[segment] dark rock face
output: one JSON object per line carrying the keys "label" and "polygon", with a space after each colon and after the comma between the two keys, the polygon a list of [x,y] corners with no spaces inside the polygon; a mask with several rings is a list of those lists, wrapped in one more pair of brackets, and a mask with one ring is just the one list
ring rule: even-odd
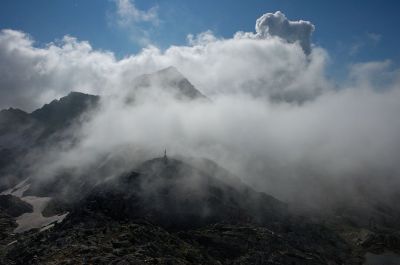
{"label": "dark rock face", "polygon": [[45,105],[41,108],[34,111],[30,114],[18,109],[10,109],[0,111],[0,145],[4,148],[14,148],[20,146],[24,146],[27,148],[32,148],[39,139],[43,139],[60,130],[67,128],[74,121],[87,111],[95,107],[98,103],[100,97],[76,92],[71,92],[70,94],[64,97],[59,100],[55,100],[50,103]]}
{"label": "dark rock face", "polygon": [[[31,119],[30,115],[27,113],[19,109],[9,108],[10,109],[1,110],[0,113],[0,125],[2,128],[2,130],[6,130],[6,129],[19,124],[24,124],[30,121]],[[2,134],[0,131],[0,135]]]}
{"label": "dark rock face", "polygon": [[[65,205],[62,200],[56,199],[51,209],[67,209],[70,213],[63,222],[43,232],[30,231],[7,240],[14,243],[0,249],[4,254],[0,258],[0,263],[9,264],[180,264],[360,264],[352,261],[352,253],[349,245],[333,231],[322,226],[303,219],[290,216],[285,204],[265,194],[257,192],[242,183],[232,182],[232,178],[215,177],[195,168],[184,162],[171,158],[157,158],[143,163],[133,172],[103,182],[94,186],[80,199],[70,205]],[[215,164],[213,171],[217,175],[224,175],[218,171]]]}
{"label": "dark rock face", "polygon": [[[44,148],[55,144],[61,140],[73,138],[68,133],[68,127],[78,122],[82,115],[93,109],[98,105],[100,97],[76,92],[72,92],[59,100],[55,100],[30,114],[18,109],[10,109],[0,111],[0,191],[11,187],[21,180],[22,169],[24,168],[24,158],[32,151],[40,152],[40,148]],[[13,179],[5,179],[9,175],[13,175]]]}
{"label": "dark rock face", "polygon": [[238,187],[231,186],[219,179],[198,170],[179,160],[171,159],[157,158],[144,163],[134,172],[96,186],[79,205],[79,210],[100,211],[117,219],[130,218],[148,218],[160,225],[167,228],[177,228],[181,229],[197,227],[216,222],[242,222],[251,221],[257,223],[267,223],[282,220],[287,214],[286,205],[272,197],[255,191],[243,184]]}
{"label": "dark rock face", "polygon": [[26,213],[34,211],[31,205],[23,201],[19,198],[11,195],[0,195],[0,211],[5,213],[13,217],[16,217]]}
{"label": "dark rock face", "polygon": [[37,234],[26,235],[24,241],[20,241],[8,248],[7,254],[0,260],[6,264],[216,264],[212,259],[177,236],[147,222],[116,222],[106,218],[102,219],[98,217],[97,219],[82,219],[81,223],[72,225],[68,222],[58,225],[53,230]]}
{"label": "dark rock face", "polygon": [[[270,196],[257,192],[240,182],[213,163],[199,169],[179,160],[171,158],[157,158],[145,162],[137,167],[135,171],[95,184],[80,187],[83,183],[75,182],[68,182],[68,178],[64,178],[59,186],[55,185],[51,195],[55,197],[43,214],[50,216],[68,211],[69,215],[63,222],[43,232],[35,230],[12,236],[6,233],[3,234],[5,244],[0,249],[0,263],[9,264],[211,264],[362,264],[365,251],[380,253],[389,247],[393,251],[399,247],[397,236],[382,232],[371,233],[353,242],[357,236],[348,234],[348,228],[341,231],[336,227],[319,222],[315,222],[306,217],[294,216],[288,212],[286,205]],[[79,194],[77,201],[63,200],[62,196],[56,197],[57,189],[68,185]],[[10,232],[15,226],[10,219],[2,219]]]}
{"label": "dark rock face", "polygon": [[[228,176],[223,177],[227,172],[219,172],[218,166],[213,164],[200,170],[184,162],[171,158],[156,158],[143,163],[132,172],[79,190],[80,196],[76,201],[63,201],[62,196],[54,198],[52,207],[44,211],[49,215],[69,211],[70,213],[63,222],[43,232],[33,230],[18,235],[4,234],[3,242],[8,242],[0,248],[0,264],[11,264],[187,264],[363,264],[363,255],[367,252],[381,252],[390,247],[393,252],[399,248],[397,233],[390,236],[385,232],[376,231],[354,241],[359,233],[349,234],[349,227],[341,231],[336,227],[319,222],[311,221],[308,217],[294,216],[288,212],[286,205],[270,196],[258,192]],[[11,230],[14,224],[8,219],[4,219],[4,226]],[[63,185],[76,185],[76,183],[63,182]],[[214,174],[207,173],[211,167]]]}
{"label": "dark rock face", "polygon": [[58,129],[67,127],[73,120],[77,118],[81,115],[86,111],[94,107],[98,104],[100,97],[92,95],[76,92],[72,92],[59,100],[54,100],[50,103],[45,105],[41,108],[36,110],[31,113],[31,116],[38,121],[45,124],[52,129]]}
{"label": "dark rock face", "polygon": [[13,109],[9,109],[0,111],[0,149],[11,149],[20,148],[24,146],[30,147],[32,144],[32,138],[37,135],[41,131],[41,127],[33,117],[29,114],[21,110],[17,109]]}
{"label": "dark rock face", "polygon": [[[15,221],[11,216],[4,212],[0,210],[0,258],[4,255],[4,248],[1,246],[5,246],[4,247],[8,244],[13,241],[12,235],[13,231],[17,226],[16,222]],[[0,260],[0,264],[2,264],[1,261],[2,257]]]}
{"label": "dark rock face", "polygon": [[315,234],[313,230],[300,232],[276,232],[263,227],[250,224],[235,225],[219,223],[198,229],[179,232],[169,231],[143,220],[117,221],[101,215],[93,215],[80,218],[78,223],[71,218],[49,230],[41,233],[34,233],[26,234],[14,244],[6,248],[6,253],[0,260],[6,264],[261,264],[352,264],[349,250],[341,240],[333,236]]}
{"label": "dark rock face", "polygon": [[291,225],[286,223],[294,230],[284,230],[285,226],[282,222],[271,230],[264,227],[256,226],[249,224],[238,225],[218,224],[192,231],[182,232],[180,234],[181,238],[196,245],[224,264],[339,264],[350,259],[350,250],[342,240],[329,231],[324,231],[322,227],[301,224]]}

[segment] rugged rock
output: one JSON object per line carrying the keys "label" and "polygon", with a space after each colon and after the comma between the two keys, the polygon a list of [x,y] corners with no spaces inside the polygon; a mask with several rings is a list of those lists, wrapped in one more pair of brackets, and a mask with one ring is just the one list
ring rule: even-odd
{"label": "rugged rock", "polygon": [[19,198],[11,195],[0,195],[0,211],[13,217],[16,217],[28,212],[32,212],[33,210],[33,206],[23,201]]}
{"label": "rugged rock", "polygon": [[167,228],[192,228],[218,222],[238,222],[251,221],[256,223],[265,224],[284,219],[287,214],[286,205],[272,197],[258,192],[243,184],[234,186],[178,160],[170,158],[157,158],[146,162],[139,166],[136,171],[105,182],[95,187],[83,201],[79,202],[77,210],[81,216],[86,211],[101,212],[116,219],[133,218],[149,218],[153,222]]}

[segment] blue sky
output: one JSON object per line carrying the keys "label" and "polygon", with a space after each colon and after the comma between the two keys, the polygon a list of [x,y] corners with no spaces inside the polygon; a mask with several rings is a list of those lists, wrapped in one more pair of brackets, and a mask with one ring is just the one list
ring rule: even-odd
{"label": "blue sky", "polygon": [[171,45],[178,45],[186,43],[186,36],[190,33],[195,34],[211,29],[216,35],[228,38],[238,31],[253,31],[256,18],[267,12],[274,12],[280,9],[290,20],[297,20],[302,19],[311,21],[316,27],[313,37],[313,42],[327,49],[335,66],[358,62],[391,59],[396,65],[400,60],[399,48],[400,44],[398,14],[400,2],[393,0],[380,1],[376,0],[328,1],[308,0],[304,1],[290,0],[252,0],[248,1],[228,0],[213,1],[205,0],[200,1],[184,0],[136,0],[134,3],[138,9],[146,11],[155,6],[158,20],[157,26],[149,22],[137,23],[134,30],[118,26],[115,21],[116,5],[114,1],[110,0],[98,1],[78,0],[40,0],[36,1],[2,0],[0,6],[0,29],[9,28],[23,31],[31,35],[35,40],[38,46],[61,38],[67,34],[76,37],[80,40],[88,40],[94,48],[112,51],[119,57],[138,52],[144,44],[139,42],[135,38],[142,29],[150,34],[149,41],[162,48],[166,48]]}

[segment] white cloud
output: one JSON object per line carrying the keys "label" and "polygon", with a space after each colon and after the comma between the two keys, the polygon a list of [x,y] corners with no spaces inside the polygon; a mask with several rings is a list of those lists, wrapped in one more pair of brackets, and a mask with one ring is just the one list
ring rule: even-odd
{"label": "white cloud", "polygon": [[116,8],[115,15],[114,13],[111,17],[119,28],[125,30],[132,41],[139,44],[143,46],[150,44],[152,40],[151,35],[152,30],[159,25],[160,21],[158,13],[158,6],[154,6],[147,10],[141,10],[136,7],[134,0],[115,0]]}
{"label": "white cloud", "polygon": [[278,11],[274,13],[267,13],[257,19],[255,28],[258,36],[263,37],[273,36],[277,36],[284,39],[289,42],[294,42],[298,41],[306,54],[309,54],[311,50],[311,35],[315,28],[313,24],[308,21],[298,20],[300,21],[291,21],[287,19],[285,15],[282,12]]}
{"label": "white cloud", "polygon": [[212,31],[208,30],[208,31],[203,32],[195,36],[193,34],[189,34],[187,37],[187,42],[188,40],[189,45],[193,46],[198,45],[204,45],[217,41],[217,39],[214,35]]}
{"label": "white cloud", "polygon": [[0,36],[0,108],[11,107],[17,107],[28,110],[36,108],[43,104],[72,90],[76,90],[86,92],[98,93],[107,88],[114,71],[112,66],[115,62],[114,56],[110,53],[106,52],[94,51],[88,42],[78,41],[74,37],[65,36],[59,44],[51,43],[43,48],[37,48],[33,46],[33,40],[27,35],[21,32],[12,30],[1,30]]}
{"label": "white cloud", "polygon": [[158,12],[158,8],[159,7],[155,6],[146,11],[138,9],[135,5],[134,0],[115,0],[117,9],[116,11],[118,18],[118,23],[123,26],[128,26],[135,23],[140,22],[149,22],[155,25],[159,24]]}
{"label": "white cloud", "polygon": [[327,56],[323,49],[315,48],[308,58],[297,44],[291,44],[277,38],[268,39],[242,38],[221,39],[208,32],[189,38],[190,46],[172,46],[163,51],[153,46],[149,46],[136,55],[132,55],[121,60],[117,60],[112,53],[94,50],[89,43],[67,36],[59,43],[51,43],[41,48],[35,47],[31,38],[22,32],[4,29],[0,34],[0,68],[0,79],[1,91],[0,108],[12,106],[30,110],[56,97],[62,96],[73,90],[97,94],[111,93],[120,87],[129,87],[133,79],[138,75],[173,65],[177,67],[203,92],[211,96],[222,93],[244,93],[271,99],[301,102],[313,98],[329,86],[324,76],[325,63]]}

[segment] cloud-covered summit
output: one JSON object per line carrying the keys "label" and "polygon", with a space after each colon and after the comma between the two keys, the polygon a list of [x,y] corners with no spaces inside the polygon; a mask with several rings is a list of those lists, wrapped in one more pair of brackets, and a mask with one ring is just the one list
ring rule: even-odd
{"label": "cloud-covered summit", "polygon": [[286,16],[282,12],[278,11],[274,13],[267,13],[258,18],[256,22],[255,29],[258,36],[262,38],[270,36],[277,36],[291,43],[298,41],[306,54],[310,54],[311,50],[311,35],[315,29],[315,26],[311,22],[302,20],[296,21],[292,21],[288,20]]}

